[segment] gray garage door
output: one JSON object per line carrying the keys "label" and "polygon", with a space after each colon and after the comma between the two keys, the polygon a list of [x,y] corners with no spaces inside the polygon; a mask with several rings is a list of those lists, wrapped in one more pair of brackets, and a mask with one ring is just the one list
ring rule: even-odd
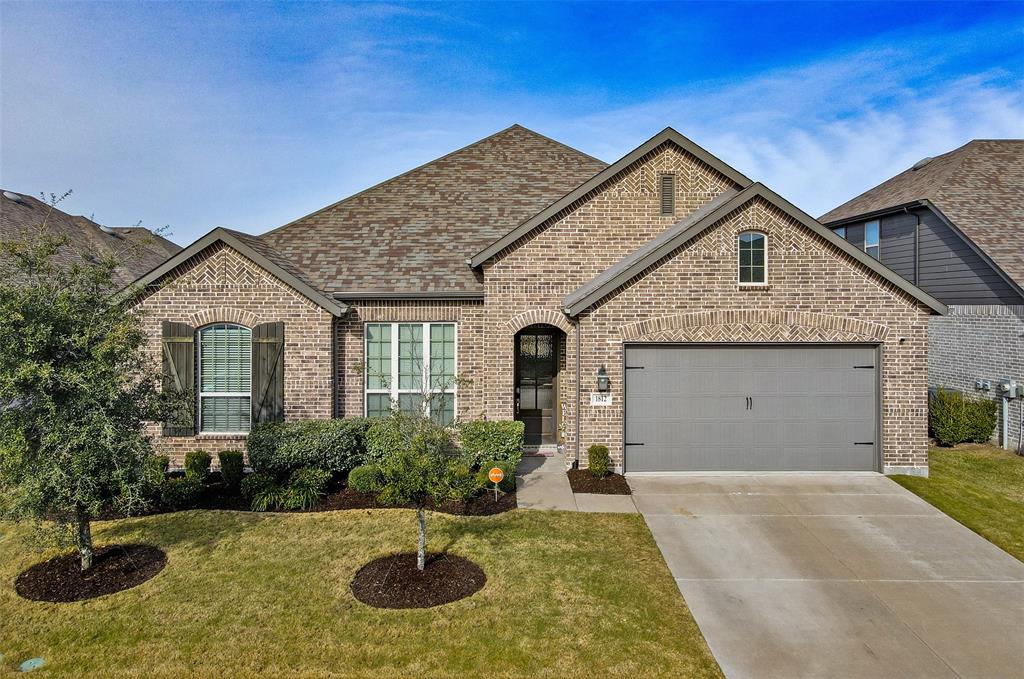
{"label": "gray garage door", "polygon": [[761,346],[635,345],[626,347],[626,377],[625,464],[627,472],[679,471],[852,470],[876,470],[877,355],[874,347],[773,345]]}

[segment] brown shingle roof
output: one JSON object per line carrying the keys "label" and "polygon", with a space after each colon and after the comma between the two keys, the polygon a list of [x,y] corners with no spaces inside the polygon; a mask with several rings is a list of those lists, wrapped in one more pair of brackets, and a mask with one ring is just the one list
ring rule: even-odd
{"label": "brown shingle roof", "polygon": [[117,253],[124,265],[115,271],[115,282],[125,285],[162,262],[182,248],[142,227],[114,227],[108,232],[95,222],[85,217],[70,215],[32,196],[4,191],[13,195],[13,199],[4,194],[0,200],[0,239],[22,239],[26,233],[34,233],[43,228],[48,229],[55,236],[67,238],[69,243],[58,251],[56,258],[58,265],[66,267],[75,262],[89,261],[90,256],[96,257],[106,253]]}
{"label": "brown shingle roof", "polygon": [[1024,140],[974,140],[959,148],[935,158],[917,170],[909,169],[830,211],[819,219],[824,223],[835,222],[921,200],[928,200],[993,260],[1002,270],[1019,284],[1024,285]]}
{"label": "brown shingle roof", "polygon": [[301,271],[316,288],[328,293],[360,292],[417,293],[482,292],[481,281],[465,260],[604,168],[603,162],[515,124],[509,128],[265,234],[259,238]]}

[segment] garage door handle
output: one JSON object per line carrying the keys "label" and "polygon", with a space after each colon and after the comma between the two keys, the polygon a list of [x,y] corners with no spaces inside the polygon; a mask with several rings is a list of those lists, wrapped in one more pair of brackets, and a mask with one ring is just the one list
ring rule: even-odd
{"label": "garage door handle", "polygon": [[874,445],[874,442],[872,441],[870,442],[854,442],[854,445]]}
{"label": "garage door handle", "polygon": [[627,446],[642,446],[646,444],[642,443],[635,443],[625,442],[624,445]]}

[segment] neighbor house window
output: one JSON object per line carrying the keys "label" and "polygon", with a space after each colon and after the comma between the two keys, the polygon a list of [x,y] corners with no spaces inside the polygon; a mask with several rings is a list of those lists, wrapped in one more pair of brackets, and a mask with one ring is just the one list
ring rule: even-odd
{"label": "neighbor house window", "polygon": [[251,356],[252,350],[251,331],[243,326],[228,324],[217,324],[202,328],[198,333],[199,415],[199,432],[244,433],[249,431],[251,414]]}
{"label": "neighbor house window", "polygon": [[838,227],[834,229],[834,233],[841,238],[845,239],[846,237],[846,227]]}
{"label": "neighbor house window", "polygon": [[879,258],[879,244],[880,234],[879,221],[875,220],[866,223],[864,229],[864,251],[869,255],[877,259]]}
{"label": "neighbor house window", "polygon": [[766,283],[766,235],[760,232],[749,231],[738,234],[738,268],[739,284],[744,285],[756,285]]}
{"label": "neighbor house window", "polygon": [[456,358],[456,325],[451,323],[370,323],[365,326],[366,358],[365,383],[365,409],[367,417],[382,417],[388,415],[393,405],[406,414],[425,413],[444,425],[454,420],[457,389],[455,372]]}

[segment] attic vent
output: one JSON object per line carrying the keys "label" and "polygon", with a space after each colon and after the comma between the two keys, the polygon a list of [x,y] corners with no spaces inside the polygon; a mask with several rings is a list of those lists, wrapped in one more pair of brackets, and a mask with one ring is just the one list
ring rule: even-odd
{"label": "attic vent", "polygon": [[667,174],[660,177],[660,210],[662,215],[670,215],[674,214],[675,180],[675,175]]}
{"label": "attic vent", "polygon": [[925,157],[917,162],[912,166],[911,170],[915,171],[920,169],[928,165],[935,158],[931,157]]}
{"label": "attic vent", "polygon": [[3,191],[3,196],[8,199],[14,202],[21,204],[26,204],[26,202],[20,195],[13,192],[7,191]]}

